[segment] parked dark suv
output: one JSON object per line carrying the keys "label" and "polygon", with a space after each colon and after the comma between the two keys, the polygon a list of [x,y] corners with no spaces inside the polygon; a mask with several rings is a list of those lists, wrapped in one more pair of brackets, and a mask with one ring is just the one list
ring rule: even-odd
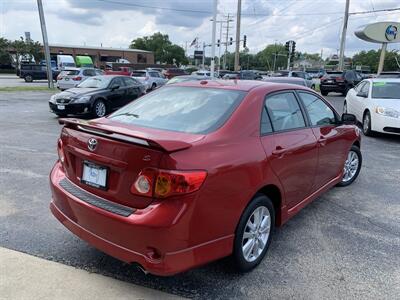
{"label": "parked dark suv", "polygon": [[343,71],[339,71],[329,72],[321,78],[320,87],[321,94],[325,96],[330,92],[338,92],[346,95],[348,90],[352,88],[356,85],[363,79],[360,74],[353,70],[347,70]]}
{"label": "parked dark suv", "polygon": [[[19,77],[24,79],[27,82],[31,82],[34,80],[40,80],[47,79],[47,75],[46,66],[38,64],[21,64],[20,69],[18,72]],[[59,72],[53,70],[52,74],[53,80],[56,80],[57,76],[58,76]]]}

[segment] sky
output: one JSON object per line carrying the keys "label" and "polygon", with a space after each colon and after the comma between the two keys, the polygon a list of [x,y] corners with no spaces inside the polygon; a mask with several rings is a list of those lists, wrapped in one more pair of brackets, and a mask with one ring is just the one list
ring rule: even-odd
{"label": "sky", "polygon": [[[200,42],[211,43],[213,0],[43,0],[49,43],[57,44],[97,46],[120,48],[127,48],[133,39],[159,32],[169,35],[171,41],[183,47],[187,46],[188,54],[192,54],[195,47],[188,47],[192,40],[198,36]],[[323,53],[324,58],[338,51],[345,4],[345,0],[242,0],[241,36],[247,35],[247,46],[251,53],[256,53],[269,44],[284,43],[288,40],[296,40],[296,51],[312,53]],[[36,0],[0,0],[0,36],[9,39],[17,39],[27,31],[31,32],[31,38],[42,42],[39,19]],[[353,15],[350,16],[346,42],[346,56],[350,56],[361,50],[378,49],[380,45],[366,42],[355,37],[354,30],[359,26],[378,21],[400,21],[400,11]],[[350,0],[350,12],[368,11],[400,7],[400,0]],[[229,36],[235,40],[237,0],[219,0],[217,20],[225,20],[229,13],[233,20],[230,24]],[[400,50],[400,44],[392,44],[387,48]],[[217,23],[217,38],[219,38],[221,23]],[[234,44],[227,49],[234,52]],[[208,54],[211,48],[206,48]],[[225,28],[223,34],[227,33]]]}

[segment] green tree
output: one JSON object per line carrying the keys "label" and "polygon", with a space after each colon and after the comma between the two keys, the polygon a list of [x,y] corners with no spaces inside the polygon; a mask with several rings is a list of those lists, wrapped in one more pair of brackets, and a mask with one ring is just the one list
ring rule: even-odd
{"label": "green tree", "polygon": [[[378,50],[361,51],[353,56],[353,65],[355,66],[357,65],[370,66],[372,72],[377,72],[381,51],[380,49]],[[398,70],[399,68],[396,62],[396,57],[400,62],[400,54],[398,50],[392,50],[386,52],[384,66],[383,71],[391,71]]]}
{"label": "green tree", "polygon": [[270,44],[272,45],[267,45],[264,49],[256,54],[256,61],[258,62],[259,66],[267,70],[274,70],[274,61],[275,63],[275,70],[286,68],[287,64],[287,53],[283,44]]}
{"label": "green tree", "polygon": [[154,54],[156,63],[158,61],[162,63],[168,63],[170,64],[175,63],[179,65],[187,63],[187,59],[185,56],[185,52],[183,48],[171,42],[168,35],[157,32],[150,36],[141,37],[133,40],[131,43],[130,48],[152,51]]}
{"label": "green tree", "polygon": [[0,65],[7,65],[11,64],[11,58],[8,51],[9,45],[10,45],[10,41],[4,38],[0,38]]}

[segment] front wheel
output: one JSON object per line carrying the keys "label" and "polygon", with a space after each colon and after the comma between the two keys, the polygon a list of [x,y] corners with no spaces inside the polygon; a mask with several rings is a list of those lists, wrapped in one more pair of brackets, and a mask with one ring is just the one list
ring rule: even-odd
{"label": "front wheel", "polygon": [[360,150],[357,146],[353,145],[350,150],[347,156],[347,158],[344,165],[342,181],[337,185],[340,186],[347,186],[354,182],[354,181],[358,176],[361,168],[362,162],[362,155]]}
{"label": "front wheel", "polygon": [[363,121],[363,131],[364,135],[368,136],[372,136],[373,135],[373,131],[371,129],[371,116],[369,112],[368,111],[364,114]]}
{"label": "front wheel", "polygon": [[96,100],[93,106],[93,115],[98,118],[103,117],[105,116],[107,112],[107,108],[106,105],[103,100]]}
{"label": "front wheel", "polygon": [[274,228],[275,218],[275,214],[273,205],[271,201],[266,195],[258,194],[252,200],[242,215],[236,230],[234,243],[233,256],[236,267],[243,272],[249,271],[256,267],[261,261],[265,255],[271,241],[271,234]]}
{"label": "front wheel", "polygon": [[33,82],[33,77],[30,75],[26,75],[24,78],[25,82],[30,82],[28,83]]}
{"label": "front wheel", "polygon": [[321,90],[321,94],[324,96],[327,96],[328,95],[328,91]]}

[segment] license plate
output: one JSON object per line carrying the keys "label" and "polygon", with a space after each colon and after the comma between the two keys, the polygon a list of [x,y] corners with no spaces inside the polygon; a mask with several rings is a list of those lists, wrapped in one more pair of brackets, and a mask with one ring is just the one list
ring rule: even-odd
{"label": "license plate", "polygon": [[99,188],[105,189],[106,187],[107,175],[107,168],[105,167],[99,166],[90,162],[85,161],[83,164],[83,172],[81,181],[86,184],[94,187]]}
{"label": "license plate", "polygon": [[60,110],[64,110],[65,109],[65,105],[57,105],[57,108]]}
{"label": "license plate", "polygon": [[327,80],[327,83],[333,83],[333,80]]}
{"label": "license plate", "polygon": [[65,81],[69,81],[69,77],[68,79],[66,76]]}

